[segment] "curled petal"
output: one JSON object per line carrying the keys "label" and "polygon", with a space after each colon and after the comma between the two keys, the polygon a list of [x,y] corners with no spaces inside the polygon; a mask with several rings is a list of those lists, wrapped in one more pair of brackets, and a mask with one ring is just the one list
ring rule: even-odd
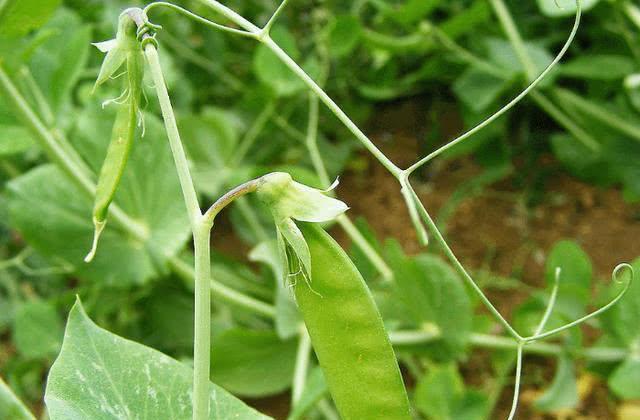
{"label": "curled petal", "polygon": [[111,39],[109,40],[100,42],[92,43],[92,45],[96,47],[99,50],[104,53],[107,53],[117,46],[117,39]]}
{"label": "curled petal", "polygon": [[337,177],[333,183],[332,182],[331,186],[324,190],[321,192],[328,193],[336,189],[339,184],[339,177]]}
{"label": "curled petal", "polygon": [[274,173],[263,176],[262,184],[257,190],[262,200],[271,210],[277,223],[288,218],[306,222],[326,222],[334,219],[348,209],[347,205],[343,202],[328,196],[321,190],[309,187],[294,181],[288,173]]}
{"label": "curled petal", "polygon": [[300,221],[311,222],[326,222],[334,219],[343,213],[348,210],[348,206],[343,202],[326,195],[320,190],[303,185],[294,181],[292,189],[287,192],[287,195],[290,200],[288,204],[290,207],[290,217]]}

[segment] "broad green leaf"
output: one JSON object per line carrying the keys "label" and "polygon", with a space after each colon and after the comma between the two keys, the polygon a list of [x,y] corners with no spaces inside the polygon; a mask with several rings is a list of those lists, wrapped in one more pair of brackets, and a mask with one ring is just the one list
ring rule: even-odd
{"label": "broad green leaf", "polygon": [[154,287],[152,294],[141,303],[144,311],[141,323],[144,343],[172,354],[191,354],[193,346],[194,331],[194,299],[192,294],[187,292],[181,287],[171,287],[172,285]]}
{"label": "broad green leaf", "polygon": [[210,197],[216,198],[223,193],[224,186],[228,183],[233,176],[233,169],[228,166],[238,142],[238,134],[241,127],[241,120],[232,112],[216,108],[206,108],[199,114],[188,114],[179,118],[178,123],[187,153],[193,165],[193,176],[198,190]]}
{"label": "broad green leaf", "polygon": [[[573,15],[576,13],[576,0],[536,0],[540,9],[546,16],[553,17],[561,17]],[[583,11],[586,11],[594,7],[600,0],[581,0]]]}
{"label": "broad green leaf", "polygon": [[608,81],[621,80],[633,72],[635,68],[635,61],[629,57],[621,55],[611,55],[602,54],[600,55],[581,55],[561,65],[558,71],[561,75],[581,79],[601,80]]}
{"label": "broad green leaf", "polygon": [[563,409],[571,409],[576,407],[579,401],[575,369],[573,362],[568,356],[564,355],[558,359],[558,365],[555,376],[552,383],[542,396],[536,400],[535,405],[537,409],[544,411],[555,411]]}
{"label": "broad green leaf", "polygon": [[340,15],[335,17],[327,27],[328,49],[331,55],[335,57],[340,57],[345,56],[352,52],[357,45],[361,35],[362,29],[360,21],[356,16],[350,15]]}
{"label": "broad green leaf", "polygon": [[471,327],[472,310],[469,298],[460,279],[452,269],[438,257],[422,254],[412,258],[404,256],[398,245],[391,243],[389,247],[389,261],[394,274],[397,298],[404,306],[406,328],[422,329],[440,334],[442,338],[429,345],[420,347],[431,353],[434,358],[449,360],[456,357],[457,353],[464,347]]}
{"label": "broad green leaf", "polygon": [[600,175],[608,173],[602,163],[600,154],[594,152],[569,134],[555,134],[551,136],[551,147],[556,158],[570,171],[575,175],[584,178],[591,179]]}
{"label": "broad green leaf", "polygon": [[619,365],[609,378],[608,381],[608,386],[619,398],[627,400],[635,400],[640,399],[640,360],[637,356],[629,358]]}
{"label": "broad green leaf", "polygon": [[560,282],[556,310],[569,318],[576,319],[584,314],[586,306],[590,299],[591,287],[591,282],[593,274],[591,262],[588,256],[576,242],[564,240],[556,243],[551,250],[547,258],[545,265],[545,275],[547,283],[550,287],[554,282],[556,269],[561,268],[559,280]]}
{"label": "broad green leaf", "polygon": [[481,112],[498,99],[501,94],[509,87],[509,81],[498,77],[478,69],[471,68],[456,80],[453,86],[453,90],[460,100],[474,112]]}
{"label": "broad green leaf", "polygon": [[[508,41],[497,38],[487,38],[486,43],[490,60],[513,75],[523,73],[525,69],[520,61],[516,52]],[[541,73],[553,60],[554,57],[544,48],[535,43],[525,42],[525,48],[527,53],[536,69],[537,73]],[[555,77],[556,71],[552,71],[541,83],[541,87],[550,85]]]}
{"label": "broad green leaf", "polygon": [[[51,35],[45,41],[35,52],[30,60],[29,66],[37,83],[47,98],[55,114],[60,114],[71,99],[70,97],[71,91],[79,79],[88,59],[91,39],[91,27],[83,22],[77,14],[67,9],[61,8],[43,28],[42,31],[50,31]],[[62,119],[69,117],[65,114],[61,114]]]}
{"label": "broad green leaf", "polygon": [[[51,368],[47,382],[45,400],[51,420],[132,418],[165,419],[187,419],[192,417],[191,399],[192,371],[187,366],[157,351],[113,334],[99,327],[88,318],[81,305],[78,301],[70,312],[61,353]],[[215,385],[211,384],[210,419],[268,419]]]}
{"label": "broad green leaf", "polygon": [[387,13],[394,19],[404,24],[409,24],[417,22],[421,20],[431,12],[443,3],[446,3],[442,0],[406,0],[398,9],[392,9]]}
{"label": "broad green leaf", "polygon": [[27,129],[20,126],[6,125],[0,125],[0,157],[13,155],[21,153],[32,147],[33,143],[32,137],[30,133]]}
{"label": "broad green leaf", "polygon": [[13,336],[13,340],[19,353],[26,358],[47,358],[56,355],[60,348],[62,342],[63,330],[63,324],[55,308],[52,304],[45,301],[31,301],[19,305],[16,309],[14,315]]}
{"label": "broad green leaf", "polygon": [[[271,88],[277,96],[289,96],[302,89],[304,86],[297,76],[291,72],[269,48],[262,44],[257,47],[253,60],[253,70],[259,80]],[[276,26],[272,31],[271,35],[275,42],[279,45],[295,60],[299,59],[300,54],[297,48],[294,37],[287,31],[281,27]]]}
{"label": "broad green leaf", "polygon": [[[166,270],[167,259],[177,254],[187,239],[189,230],[188,221],[172,159],[160,122],[152,116],[146,116],[146,137],[138,140],[133,146],[131,156],[115,201],[136,221],[147,236],[145,240],[140,240],[125,232],[113,220],[107,225],[95,260],[88,265],[82,261],[90,245],[93,232],[91,220],[92,199],[81,192],[56,168],[50,165],[39,167],[9,182],[9,210],[12,223],[23,235],[28,243],[46,257],[54,261],[59,260],[73,267],[80,278],[114,285],[141,284]],[[96,172],[104,157],[111,130],[112,114],[89,109],[79,117],[78,132],[73,138],[76,148]]]}
{"label": "broad green leaf", "polygon": [[0,377],[0,418],[11,420],[35,420],[35,418],[23,403],[18,398],[3,380]]}
{"label": "broad green leaf", "polygon": [[293,374],[297,345],[295,340],[281,341],[275,333],[270,331],[257,331],[241,329],[232,329],[213,338],[211,375],[215,382],[234,394],[250,397],[258,397],[276,394],[285,390],[290,386]]}
{"label": "broad green leaf", "polygon": [[487,396],[477,391],[465,388],[463,380],[454,364],[444,366],[435,366],[423,377],[419,381],[415,393],[415,403],[418,410],[432,420],[480,420],[486,418],[489,405]]}
{"label": "broad green leaf", "polygon": [[440,420],[451,419],[456,398],[463,394],[464,388],[464,384],[455,364],[451,364],[441,367],[437,366],[429,370],[428,374],[423,377],[419,382],[416,389],[415,399],[416,405],[420,411],[431,419],[436,420]]}
{"label": "broad green leaf", "polygon": [[48,20],[55,10],[60,4],[62,0],[6,0],[0,3],[0,35],[23,36],[32,30],[40,27]]}

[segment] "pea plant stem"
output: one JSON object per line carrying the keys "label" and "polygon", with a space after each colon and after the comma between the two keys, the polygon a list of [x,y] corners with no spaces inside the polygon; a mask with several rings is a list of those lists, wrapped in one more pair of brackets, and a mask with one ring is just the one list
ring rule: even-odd
{"label": "pea plant stem", "polygon": [[177,171],[194,238],[195,268],[195,314],[194,337],[193,420],[204,420],[209,418],[210,382],[211,315],[210,268],[210,237],[213,220],[203,216],[189,169],[188,161],[179,134],[175,117],[165,82],[156,47],[151,43],[147,43],[144,50],[155,87]]}
{"label": "pea plant stem", "polygon": [[95,190],[95,185],[78,166],[74,159],[68,155],[32,109],[4,70],[0,63],[0,91],[16,112],[17,115],[22,121],[32,132],[38,141],[40,146],[49,158],[52,161],[58,165],[75,183],[79,187],[86,193],[93,194]]}
{"label": "pea plant stem", "polygon": [[384,167],[399,180],[403,172],[389,159],[375,145],[357,126],[346,114],[302,68],[275,42],[269,37],[269,26],[262,29],[250,22],[246,19],[227,7],[214,0],[200,0],[219,13],[244,29],[255,34],[256,38],[267,47],[298,77],[304,82],[307,86],[332,112],[345,126]]}
{"label": "pea plant stem", "polygon": [[[509,11],[503,0],[491,0],[491,4],[494,9],[502,27],[524,69],[528,80],[535,80],[536,67],[527,51],[525,44]],[[589,134],[566,115],[549,99],[543,94],[539,92],[533,91],[529,94],[535,102],[578,140],[593,151],[598,151],[600,147],[599,143]],[[578,9],[577,17],[580,15],[580,6]],[[577,0],[579,6],[581,0]]]}
{"label": "pea plant stem", "polygon": [[598,151],[600,147],[599,143],[581,127],[577,124],[543,93],[537,92],[531,92],[531,98],[535,101],[537,105],[553,118],[556,122],[562,126],[587,148],[593,151]]}
{"label": "pea plant stem", "polygon": [[507,7],[503,0],[489,0],[503,28],[513,47],[515,52],[525,71],[528,80],[530,81],[536,78],[537,69],[535,64],[527,52],[526,46]]}
{"label": "pea plant stem", "polygon": [[292,406],[294,406],[300,399],[302,395],[306,381],[310,355],[311,349],[311,341],[308,333],[304,325],[301,325],[301,330],[298,336],[299,338],[294,373],[292,384]]}
{"label": "pea plant stem", "polygon": [[[262,317],[269,319],[275,319],[276,314],[275,307],[262,301],[243,294],[215,280],[211,280],[210,287],[210,292],[214,298]],[[190,287],[194,286],[195,272],[193,267],[179,257],[174,257],[169,260],[169,264],[172,270]]]}
{"label": "pea plant stem", "polygon": [[[506,105],[471,129],[431,153],[406,169],[407,176],[431,160],[458,144],[468,139],[502,116],[527,96],[535,94],[535,89],[553,69],[564,56],[575,38],[581,21],[581,11],[579,7],[571,32],[565,43],[555,58],[537,77],[535,75],[527,87]],[[499,77],[505,78],[504,71],[490,63],[476,56],[459,45],[440,31],[435,29],[435,37],[441,41],[443,46],[456,54],[462,59],[473,65]],[[546,108],[539,105],[576,137],[592,149],[597,150],[599,145],[592,137],[578,127],[560,110],[552,105]],[[501,13],[501,17],[507,11],[505,6]]]}
{"label": "pea plant stem", "polygon": [[267,36],[260,40],[295,74],[303,81],[312,92],[316,95],[345,126],[364,146],[390,173],[398,179],[402,177],[402,170],[395,165],[382,151],[378,149],[375,145],[357,126],[346,114],[324,91],[312,78],[308,76],[304,70],[277,44],[271,38]]}
{"label": "pea plant stem", "polygon": [[[309,118],[307,132],[305,139],[305,143],[315,170],[324,188],[327,188],[332,184],[330,179],[318,147],[318,120],[319,110],[318,97],[310,92],[309,97]],[[385,280],[390,280],[394,277],[391,270],[384,260],[366,239],[345,213],[336,218],[338,223],[356,245],[364,254],[374,266]]]}
{"label": "pea plant stem", "polygon": [[477,294],[486,308],[491,312],[498,321],[515,340],[520,341],[524,339],[499,312],[486,296],[457,258],[449,246],[419,198],[411,186],[407,184],[408,191],[410,192],[421,216],[427,227],[444,253],[451,262],[455,268],[466,282]]}

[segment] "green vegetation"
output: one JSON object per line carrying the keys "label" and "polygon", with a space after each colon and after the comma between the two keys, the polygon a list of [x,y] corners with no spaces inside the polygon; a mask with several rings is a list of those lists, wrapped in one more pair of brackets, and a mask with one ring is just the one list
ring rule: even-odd
{"label": "green vegetation", "polygon": [[[551,155],[568,174],[603,188],[620,188],[629,206],[640,201],[640,42],[640,9],[627,0],[540,0],[524,4],[502,0],[382,0],[303,2],[261,0],[158,2],[130,7],[119,2],[37,1],[0,0],[0,254],[0,418],[125,418],[270,419],[249,406],[257,399],[290,391],[288,419],[461,419],[494,418],[497,411],[516,417],[521,387],[526,384],[525,355],[535,355],[556,361],[555,377],[528,408],[550,413],[574,409],[580,404],[578,377],[586,371],[601,378],[616,401],[639,399],[640,284],[633,282],[640,260],[615,266],[610,284],[596,276],[589,257],[575,240],[558,240],[546,256],[543,288],[465,268],[448,243],[445,230],[458,205],[498,181],[513,182],[525,207],[544,200],[537,177],[552,183],[536,166],[543,157]],[[399,194],[423,251],[410,256],[394,237],[381,244],[363,219],[354,223],[330,180],[356,171],[365,154],[387,171]],[[379,103],[412,98],[429,98],[429,130],[419,134],[420,151],[404,169],[360,128],[376,114]],[[459,187],[434,220],[418,192],[435,160],[474,159],[481,172]],[[438,116],[445,101],[453,102],[466,132],[442,143],[444,121]],[[237,261],[214,245],[227,225],[249,250],[246,261]],[[526,295],[507,317],[488,296],[492,283]],[[490,352],[490,373],[467,385],[469,357],[478,347]],[[353,244],[348,254],[326,231],[340,228]],[[508,405],[499,400],[505,388],[514,388]],[[585,336],[585,324],[597,339]]]}

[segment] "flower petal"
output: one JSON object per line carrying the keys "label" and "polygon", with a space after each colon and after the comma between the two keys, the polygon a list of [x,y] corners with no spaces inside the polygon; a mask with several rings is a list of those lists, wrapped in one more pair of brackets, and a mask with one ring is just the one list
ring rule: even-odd
{"label": "flower petal", "polygon": [[293,187],[287,191],[288,199],[288,215],[296,220],[308,222],[326,222],[334,219],[349,209],[344,202],[325,195],[321,190],[315,189],[293,181]]}
{"label": "flower petal", "polygon": [[108,53],[111,50],[116,47],[117,43],[117,39],[111,39],[109,40],[100,42],[92,43],[92,45],[96,47],[99,50],[104,53]]}

